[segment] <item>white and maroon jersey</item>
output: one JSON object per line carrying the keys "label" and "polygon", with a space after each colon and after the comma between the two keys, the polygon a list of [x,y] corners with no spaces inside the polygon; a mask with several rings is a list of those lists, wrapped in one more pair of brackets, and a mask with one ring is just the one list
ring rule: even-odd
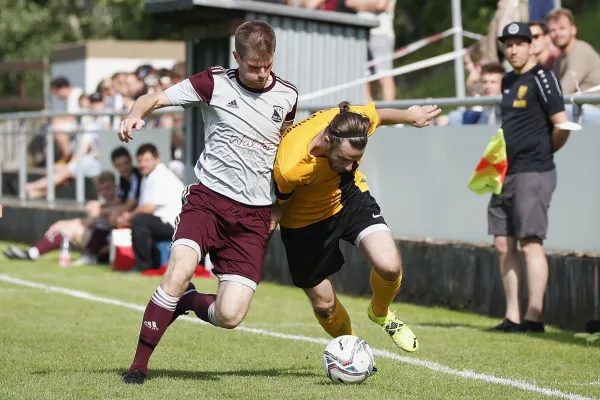
{"label": "white and maroon jersey", "polygon": [[293,85],[271,73],[272,83],[263,89],[253,89],[246,86],[238,79],[238,69],[225,70],[221,67],[213,67],[196,74],[164,91],[173,105],[179,105],[185,108],[196,106],[201,108],[205,133],[205,148],[197,162],[194,172],[201,183],[218,193],[243,204],[261,206],[273,204],[274,200],[272,174],[275,157],[281,137],[282,123],[294,121],[298,95],[297,90]]}

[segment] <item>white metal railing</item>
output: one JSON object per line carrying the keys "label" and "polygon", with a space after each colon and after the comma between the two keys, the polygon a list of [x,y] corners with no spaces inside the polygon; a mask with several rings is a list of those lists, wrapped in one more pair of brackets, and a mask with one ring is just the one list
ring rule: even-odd
{"label": "white metal railing", "polygon": [[[26,190],[28,169],[27,160],[27,148],[30,138],[36,136],[45,136],[45,174],[47,178],[46,193],[45,199],[50,206],[56,203],[54,175],[55,169],[54,155],[55,151],[54,134],[64,130],[53,130],[49,119],[55,117],[77,117],[77,127],[81,127],[81,119],[86,116],[106,116],[111,117],[111,126],[115,126],[117,118],[127,115],[128,111],[105,111],[101,112],[81,112],[77,113],[55,112],[30,112],[0,113],[0,197],[3,197],[2,189],[3,175],[6,170],[7,165],[18,170],[18,199],[23,202],[27,200]],[[68,133],[75,134],[75,155],[77,164],[75,176],[75,202],[82,207],[85,203],[85,178],[83,169],[81,165],[82,152],[81,139],[84,132],[80,128]],[[152,115],[178,113],[184,112],[182,107],[169,107],[157,111]]]}
{"label": "white metal railing", "polygon": [[[55,117],[63,117],[67,116],[76,117],[80,123],[82,116],[107,116],[112,117],[111,126],[115,126],[115,119],[127,114],[127,111],[105,111],[97,112],[67,113],[63,112],[21,112],[0,114],[0,183],[3,179],[3,175],[8,159],[16,160],[19,186],[18,197],[21,201],[27,200],[25,188],[27,181],[27,152],[28,138],[37,135],[44,135],[46,139],[45,153],[46,157],[45,173],[48,178],[46,193],[46,201],[52,206],[55,202],[55,183],[52,178],[54,174],[54,131],[49,123],[46,132],[39,131],[40,121]],[[435,104],[442,108],[451,107],[487,105],[500,104],[501,96],[493,97],[437,98],[402,100],[387,102],[377,102],[377,107],[406,108],[416,104],[421,105]],[[566,104],[573,104],[573,114],[575,119],[580,118],[582,111],[581,106],[585,104],[600,104],[600,95],[576,94],[564,97]],[[83,169],[78,166],[76,170],[75,183],[76,203],[82,206],[85,202],[85,182]],[[305,113],[338,106],[337,104],[307,105],[300,103],[298,110]],[[184,112],[182,107],[169,107],[157,111],[152,115]],[[80,140],[80,132],[76,132],[77,151],[81,151]],[[77,154],[77,161],[81,161],[81,154]],[[2,185],[0,185],[0,197],[2,197]],[[37,133],[31,133],[33,129],[38,129]]]}

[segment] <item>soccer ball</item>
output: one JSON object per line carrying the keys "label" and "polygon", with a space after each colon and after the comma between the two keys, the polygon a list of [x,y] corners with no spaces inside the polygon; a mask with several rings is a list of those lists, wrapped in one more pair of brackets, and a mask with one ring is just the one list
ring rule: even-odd
{"label": "soccer ball", "polygon": [[324,371],[327,376],[332,382],[342,384],[357,384],[361,383],[369,377],[373,371],[374,359],[373,354],[368,344],[362,339],[356,336],[348,335],[344,335],[334,339],[327,345],[323,354],[323,365]]}

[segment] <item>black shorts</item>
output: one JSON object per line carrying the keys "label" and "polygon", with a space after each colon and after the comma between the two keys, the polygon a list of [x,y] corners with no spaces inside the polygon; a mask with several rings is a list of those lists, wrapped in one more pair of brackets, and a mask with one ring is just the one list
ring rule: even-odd
{"label": "black shorts", "polygon": [[346,204],[340,212],[322,221],[300,228],[289,228],[281,227],[281,235],[286,251],[288,263],[294,285],[301,288],[313,288],[333,274],[340,270],[345,261],[340,249],[338,240],[342,239],[357,246],[363,238],[370,233],[380,231],[389,231],[388,227],[380,213],[380,207],[368,191],[358,195]]}
{"label": "black shorts", "polygon": [[488,208],[488,230],[490,235],[499,236],[509,236],[521,239],[534,237],[544,241],[546,237],[548,226],[548,211],[553,193],[556,187],[557,179],[556,169],[543,172],[523,172],[507,175],[500,195],[492,195]]}

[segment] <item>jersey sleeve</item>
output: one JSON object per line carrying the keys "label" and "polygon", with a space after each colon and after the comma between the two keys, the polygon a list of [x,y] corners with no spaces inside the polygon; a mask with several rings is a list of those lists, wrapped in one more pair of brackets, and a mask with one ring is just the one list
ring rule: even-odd
{"label": "jersey sleeve", "polygon": [[273,172],[273,177],[275,184],[275,193],[277,198],[284,201],[289,199],[298,185],[302,184],[304,176],[302,161],[297,147],[293,141],[284,139],[278,149]]}
{"label": "jersey sleeve", "polygon": [[298,99],[298,97],[296,94],[294,101],[293,107],[292,108],[287,114],[285,120],[285,122],[289,123],[293,122],[296,116],[296,112]]}
{"label": "jersey sleeve", "polygon": [[214,88],[214,84],[213,69],[207,69],[184,80],[166,89],[164,92],[174,106],[181,106],[185,108],[210,104]]}
{"label": "jersey sleeve", "polygon": [[370,137],[376,129],[381,123],[374,101],[364,106],[351,107],[351,111],[361,113],[368,117],[371,122],[371,126],[367,134]]}
{"label": "jersey sleeve", "polygon": [[549,116],[556,114],[565,110],[564,100],[561,86],[557,78],[553,72],[540,70],[540,71],[544,71],[536,76],[535,77],[536,85],[542,107],[546,110]]}

